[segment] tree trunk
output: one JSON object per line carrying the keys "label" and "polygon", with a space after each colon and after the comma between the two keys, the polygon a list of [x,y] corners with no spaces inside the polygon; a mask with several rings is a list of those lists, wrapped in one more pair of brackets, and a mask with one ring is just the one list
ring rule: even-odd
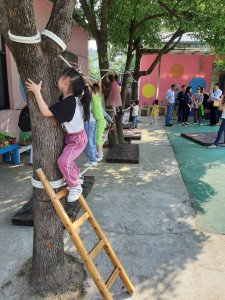
{"label": "tree trunk", "polygon": [[136,82],[132,82],[132,100],[138,100],[139,96],[138,98],[138,81],[134,81]]}
{"label": "tree trunk", "polygon": [[[50,289],[54,286],[65,281],[65,276],[63,275],[64,259],[63,227],[57,215],[45,190],[34,188],[33,193],[34,228],[33,247],[32,283],[37,289],[46,290]],[[36,44],[27,44],[13,43],[9,47],[13,55],[17,65],[18,71],[23,82],[29,78],[38,84],[42,79],[42,95],[47,104],[50,105],[58,101],[58,91],[54,77],[59,64],[59,60],[58,56],[61,51],[55,43],[47,41],[46,37],[42,43]],[[53,118],[45,118],[41,114],[32,93],[27,93],[30,113],[32,133],[33,157],[33,177],[37,179],[35,171],[38,168],[42,168],[50,182],[62,178],[57,166],[57,159],[61,153],[63,148],[63,134],[60,124]],[[35,25],[32,1],[27,0],[23,1],[15,1],[10,0],[8,6],[8,16],[10,23],[10,29],[13,34],[24,36],[31,36],[36,35],[37,31]],[[72,20],[72,14],[71,9],[74,7],[75,1],[70,0],[63,7],[61,1],[55,1],[53,8],[53,12],[56,16],[51,15],[48,26],[53,26],[58,36],[64,36],[64,41],[69,39]],[[56,23],[54,17],[59,19]]]}
{"label": "tree trunk", "polygon": [[[42,189],[34,188],[33,193],[34,226],[33,251],[32,283],[42,289],[46,289],[58,282],[60,278],[58,272],[62,272],[64,260],[63,227],[54,209],[46,192]],[[42,168],[49,181],[59,180],[62,176],[58,169],[56,161],[62,151],[63,145],[63,135],[62,130],[58,123],[52,118],[46,118],[42,116],[32,95],[28,94],[29,101],[28,102],[30,112],[32,129],[33,159],[33,166],[34,172],[33,176],[37,179],[35,172],[36,168]],[[17,46],[14,55],[17,64],[18,70],[23,82],[28,78],[32,78],[36,83],[43,79],[43,85],[42,94],[48,105],[52,104],[58,97],[58,93],[53,76],[52,67],[56,64],[50,58],[41,56],[34,50],[25,53],[29,60],[22,59],[24,50]]]}
{"label": "tree trunk", "polygon": [[140,43],[136,43],[135,54],[135,66],[134,70],[133,77],[135,81],[132,82],[132,99],[134,100],[138,100],[138,81],[140,77],[139,75],[141,59],[142,55],[141,50],[141,45]]}

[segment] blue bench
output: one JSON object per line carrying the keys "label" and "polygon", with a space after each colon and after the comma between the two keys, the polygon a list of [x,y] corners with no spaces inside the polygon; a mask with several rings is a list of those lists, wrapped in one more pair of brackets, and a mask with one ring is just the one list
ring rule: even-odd
{"label": "blue bench", "polygon": [[15,164],[19,164],[19,151],[18,144],[12,144],[8,146],[3,148],[0,148],[0,155],[2,154],[4,158],[4,160],[6,163],[10,163],[10,152],[13,152],[13,163]]}

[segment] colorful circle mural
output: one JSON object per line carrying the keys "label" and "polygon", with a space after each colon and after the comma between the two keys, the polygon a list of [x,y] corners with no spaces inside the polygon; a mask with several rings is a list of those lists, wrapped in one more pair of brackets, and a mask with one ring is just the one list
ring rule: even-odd
{"label": "colorful circle mural", "polygon": [[19,82],[20,92],[23,100],[27,103],[27,99],[24,88],[23,84],[21,80],[19,80]]}
{"label": "colorful circle mural", "polygon": [[191,86],[192,88],[192,93],[196,93],[197,88],[198,86],[206,88],[207,85],[205,80],[204,78],[196,77],[194,78],[193,78],[189,81],[188,86]]}
{"label": "colorful circle mural", "polygon": [[150,98],[155,95],[156,91],[156,89],[154,85],[152,84],[145,84],[142,88],[142,95],[146,98]]}
{"label": "colorful circle mural", "polygon": [[170,69],[169,73],[170,77],[177,78],[181,77],[183,75],[184,71],[184,67],[180,64],[174,64]]}

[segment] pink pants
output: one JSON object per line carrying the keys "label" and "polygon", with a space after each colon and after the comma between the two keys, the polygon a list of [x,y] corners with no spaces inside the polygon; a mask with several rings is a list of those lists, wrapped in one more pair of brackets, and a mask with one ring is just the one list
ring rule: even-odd
{"label": "pink pants", "polygon": [[86,146],[87,142],[87,136],[85,130],[72,134],[68,134],[65,138],[65,142],[66,146],[64,148],[62,153],[58,159],[57,162],[59,168],[68,185],[68,187],[73,187],[77,185],[79,185],[79,175],[80,171],[76,166],[74,160],[82,153]]}

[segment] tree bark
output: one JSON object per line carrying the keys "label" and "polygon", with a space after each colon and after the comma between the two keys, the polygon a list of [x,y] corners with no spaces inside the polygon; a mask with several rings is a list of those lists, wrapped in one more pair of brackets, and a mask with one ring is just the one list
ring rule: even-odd
{"label": "tree bark", "polygon": [[121,95],[123,107],[124,109],[125,103],[125,97],[126,93],[127,83],[129,76],[130,76],[128,72],[130,71],[131,64],[132,62],[133,56],[132,51],[133,53],[133,45],[134,27],[134,21],[131,21],[129,32],[129,39],[128,43],[127,56],[125,68],[125,73],[123,77],[122,85],[121,90]]}
{"label": "tree bark", "polygon": [[[46,290],[57,284],[65,280],[63,275],[64,259],[63,227],[44,189],[33,188],[33,195],[34,224],[33,249],[32,283],[37,289]],[[50,105],[58,101],[58,89],[56,88],[55,73],[59,64],[58,54],[62,51],[55,43],[44,37],[44,42],[37,44],[22,44],[14,42],[8,44],[16,62],[19,73],[23,83],[30,77],[36,83],[43,81],[42,90],[43,97],[48,105]],[[36,168],[42,168],[50,182],[62,178],[57,166],[57,160],[63,148],[63,134],[60,124],[53,118],[42,117],[32,93],[27,93],[30,113],[32,133],[33,155],[33,176],[37,179],[35,172]],[[8,14],[9,26],[12,33],[19,36],[32,36],[37,34],[37,30],[35,24],[32,1],[26,0],[22,1],[16,0],[8,0]],[[71,0],[66,3],[58,0],[54,2],[52,13],[47,28],[55,33],[67,43],[71,33],[72,15],[75,1]]]}
{"label": "tree bark", "polygon": [[[168,53],[175,48],[175,47],[179,42],[184,32],[182,30],[178,29],[173,35],[168,42],[163,48],[159,50],[149,49],[143,49],[140,44],[136,44],[135,53],[135,66],[134,70],[133,77],[135,81],[133,82],[132,83],[132,99],[134,100],[138,100],[138,81],[142,75],[143,76],[149,75],[151,74],[161,58],[164,54]],[[140,64],[142,56],[143,55],[149,53],[158,53],[155,59],[146,71],[140,71]],[[175,44],[173,40],[177,39],[178,37],[178,39]]]}

